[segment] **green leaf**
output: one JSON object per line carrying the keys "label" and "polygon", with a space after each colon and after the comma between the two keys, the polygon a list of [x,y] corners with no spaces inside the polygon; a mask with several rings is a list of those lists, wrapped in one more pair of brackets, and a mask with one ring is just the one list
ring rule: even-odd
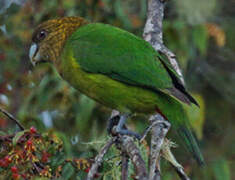
{"label": "green leaf", "polygon": [[3,136],[7,134],[3,131],[0,131],[0,136]]}
{"label": "green leaf", "polygon": [[205,26],[203,25],[199,25],[201,26],[195,26],[193,29],[192,34],[193,42],[196,47],[202,55],[205,55],[207,50],[208,38],[207,32]]}
{"label": "green leaf", "polygon": [[66,180],[72,177],[75,171],[73,167],[70,163],[68,163],[63,167],[62,174],[62,178],[65,180]]}
{"label": "green leaf", "polygon": [[65,160],[66,159],[66,155],[64,153],[60,153],[60,152],[56,154],[51,158],[51,163],[50,163],[52,167],[57,167],[62,164]]}
{"label": "green leaf", "polygon": [[114,2],[114,7],[115,7],[114,9],[117,16],[123,23],[124,27],[128,29],[131,29],[132,26],[130,21],[128,17],[127,19],[127,14],[126,14],[124,9],[123,6],[122,1],[120,0],[118,0]]}
{"label": "green leaf", "polygon": [[35,177],[32,179],[37,180],[49,180],[49,178],[43,177]]}
{"label": "green leaf", "polygon": [[25,131],[21,131],[16,134],[12,140],[13,146],[15,146],[20,138],[20,137],[24,135],[25,132],[28,132],[28,130],[23,130]]}
{"label": "green leaf", "polygon": [[62,133],[58,131],[54,133],[57,134],[55,135],[63,141],[63,147],[64,151],[67,156],[72,156],[72,149],[71,144],[69,138],[69,137]]}
{"label": "green leaf", "polygon": [[214,172],[215,178],[217,180],[230,180],[231,178],[230,170],[229,165],[227,160],[223,159],[220,159],[218,160],[214,163],[213,168],[212,166]]}

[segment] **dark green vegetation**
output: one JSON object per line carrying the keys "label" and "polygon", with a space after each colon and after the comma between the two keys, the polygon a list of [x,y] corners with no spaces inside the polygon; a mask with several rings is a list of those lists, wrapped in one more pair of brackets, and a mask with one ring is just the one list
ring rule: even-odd
{"label": "dark green vegetation", "polygon": [[[33,1],[29,1],[21,7],[13,3],[7,10],[0,10],[0,21],[1,25],[0,38],[0,93],[6,95],[1,97],[0,103],[2,107],[16,115],[27,128],[33,125],[41,132],[51,130],[57,133],[59,138],[63,140],[65,152],[69,157],[92,157],[100,147],[99,143],[106,135],[106,120],[109,115],[110,110],[96,104],[85,96],[81,95],[67,84],[59,79],[51,68],[47,74],[48,68],[43,66],[32,70],[28,56],[28,50],[31,34],[36,25],[45,20],[60,16],[78,15],[94,21],[108,23],[122,28],[141,36],[145,21],[146,13],[145,1],[121,0],[112,1],[108,0],[97,1],[93,0],[81,1],[71,0],[67,1]],[[184,166],[188,174],[197,179],[227,179],[232,178],[234,165],[233,158],[234,147],[233,140],[234,126],[233,122],[235,98],[234,68],[235,64],[234,59],[234,20],[232,6],[228,0],[225,5],[215,0],[210,0],[207,5],[199,6],[187,5],[187,1],[180,1],[176,4],[169,2],[164,23],[164,36],[166,45],[177,54],[179,61],[184,72],[187,85],[198,101],[201,106],[200,110],[188,110],[203,150],[207,165],[204,169],[198,168],[181,147],[175,150],[176,157]],[[0,114],[0,124],[3,132],[11,133],[15,131],[15,126]],[[128,124],[140,133],[147,124],[141,115]],[[175,173],[168,164],[162,161],[162,169],[163,179],[175,179]],[[118,176],[118,168],[113,169],[106,163],[102,171],[108,176]],[[94,142],[86,146],[81,142],[91,141]],[[114,163],[119,160],[114,158],[110,163]],[[113,156],[115,152],[110,152],[109,157]],[[71,170],[71,175],[75,176],[75,172]],[[215,5],[219,3],[221,8]],[[35,71],[29,74],[29,70]],[[144,147],[142,152],[146,152]]]}

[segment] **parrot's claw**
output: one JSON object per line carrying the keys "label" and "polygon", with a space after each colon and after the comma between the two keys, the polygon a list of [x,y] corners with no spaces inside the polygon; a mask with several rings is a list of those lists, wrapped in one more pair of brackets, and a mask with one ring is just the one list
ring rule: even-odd
{"label": "parrot's claw", "polygon": [[112,117],[114,118],[109,119],[107,130],[109,134],[115,135],[119,134],[121,135],[125,135],[132,136],[139,140],[141,140],[142,136],[137,133],[134,132],[127,129],[127,126],[126,128],[125,123],[129,116],[129,114],[122,114],[124,115],[119,115]]}
{"label": "parrot's claw", "polygon": [[141,140],[142,136],[139,134],[129,130],[125,129],[122,129],[118,131],[116,129],[116,132],[117,134],[126,135],[134,137],[139,140]]}
{"label": "parrot's claw", "polygon": [[118,114],[117,116],[115,116],[109,119],[108,121],[107,130],[108,134],[112,134],[112,131],[113,127],[118,125],[120,117]]}

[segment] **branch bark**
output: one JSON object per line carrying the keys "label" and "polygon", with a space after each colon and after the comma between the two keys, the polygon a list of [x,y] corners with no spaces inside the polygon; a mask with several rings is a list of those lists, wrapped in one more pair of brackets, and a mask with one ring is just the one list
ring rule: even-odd
{"label": "branch bark", "polygon": [[128,166],[129,158],[126,153],[122,153],[122,161],[121,159],[122,163],[121,165],[122,171],[121,169],[122,173],[121,172],[122,176],[121,174],[121,180],[128,180]]}
{"label": "branch bark", "polygon": [[21,130],[23,131],[25,129],[15,117],[5,110],[1,108],[0,107],[0,112],[1,112],[11,120],[18,125]]}
{"label": "branch bark", "polygon": [[155,180],[159,179],[160,180],[160,151],[164,142],[165,137],[170,127],[170,123],[165,120],[164,119],[161,115],[157,114],[158,115],[151,116],[150,120],[149,118],[151,124],[154,124],[151,133],[152,133],[151,142],[150,154],[149,163],[149,180]]}
{"label": "branch bark", "polygon": [[[140,154],[140,152],[136,145],[135,144],[133,138],[125,135],[119,135],[118,138],[117,142],[119,142],[116,145],[118,149],[120,149],[122,153],[123,153],[130,158],[131,161],[134,166],[135,171],[136,179],[144,180],[148,180],[148,175],[145,163]],[[119,115],[119,112],[115,110],[113,110],[111,116],[111,118]],[[122,159],[122,163],[124,163],[125,159]],[[128,176],[128,174],[125,175]]]}
{"label": "branch bark", "polygon": [[162,23],[163,22],[164,12],[165,0],[148,0],[148,9],[147,20],[144,29],[143,38],[151,44],[153,48],[157,51],[159,51],[166,55],[169,61],[173,67],[180,77],[181,82],[184,84],[184,79],[180,68],[179,67],[175,54],[172,52],[167,48],[165,46],[163,43]]}
{"label": "branch bark", "polygon": [[[148,12],[147,19],[144,30],[143,37],[147,42],[149,42],[156,51],[159,51],[166,55],[170,63],[175,70],[178,74],[183,85],[184,83],[184,79],[181,71],[177,62],[175,54],[165,47],[163,43],[162,23],[163,21],[165,0],[148,0]],[[150,159],[149,164],[150,170],[149,174],[150,180],[161,180],[160,173],[160,151],[164,142],[165,137],[171,125],[160,115],[158,114],[151,116],[149,120],[151,124],[156,124],[152,129],[151,148]],[[173,155],[170,151],[170,149],[166,149],[172,156],[173,166],[175,168],[181,179],[185,179],[190,180],[184,172],[182,166],[178,164]]]}
{"label": "branch bark", "polygon": [[146,180],[148,180],[148,175],[144,160],[142,158],[139,150],[136,146],[133,141],[133,138],[128,136],[122,136],[122,138],[120,138],[120,144],[122,152],[124,152],[128,155],[134,166],[135,172],[135,179]]}
{"label": "branch bark", "polygon": [[[129,167],[128,166],[128,159],[129,157],[131,161],[134,166],[135,170],[136,179],[144,180],[148,180],[148,175],[144,160],[142,158],[139,150],[135,144],[133,138],[125,135],[117,135],[119,136],[112,137],[104,146],[101,150],[99,154],[96,156],[95,161],[92,165],[87,177],[87,180],[91,180],[94,179],[95,175],[98,171],[98,167],[100,166],[103,161],[105,155],[114,143],[115,143],[116,147],[120,150],[124,157],[124,159],[122,156],[122,165]],[[125,180],[125,178],[128,178],[128,169],[125,170],[123,166],[122,168],[122,179]],[[115,116],[119,115],[119,111],[113,110],[110,118],[112,118]]]}
{"label": "branch bark", "polygon": [[111,138],[104,146],[96,157],[95,160],[95,161],[92,165],[90,170],[87,176],[87,180],[91,180],[94,179],[95,176],[98,171],[98,167],[100,166],[103,161],[104,156],[110,148],[114,143],[115,142],[115,138]]}

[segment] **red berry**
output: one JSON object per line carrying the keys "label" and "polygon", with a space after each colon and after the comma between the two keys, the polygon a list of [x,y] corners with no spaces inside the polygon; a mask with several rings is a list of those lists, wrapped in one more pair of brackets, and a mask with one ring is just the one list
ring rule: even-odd
{"label": "red berry", "polygon": [[88,168],[84,170],[87,174],[90,170],[90,168]]}
{"label": "red berry", "polygon": [[4,157],[4,161],[9,164],[10,163],[11,163],[10,157],[8,155]]}
{"label": "red berry", "polygon": [[0,167],[3,167],[1,166],[5,163],[4,162],[1,158],[0,161]]}
{"label": "red berry", "polygon": [[7,164],[5,160],[1,159],[0,162],[0,167],[7,167]]}
{"label": "red berry", "polygon": [[4,161],[8,161],[9,159],[8,155],[7,157],[6,155],[4,158]]}
{"label": "red berry", "polygon": [[21,177],[24,179],[26,179],[27,176],[25,174],[21,174]]}
{"label": "red berry", "polygon": [[27,142],[27,146],[32,146],[32,140],[28,140]]}
{"label": "red berry", "polygon": [[50,155],[50,154],[44,151],[42,155],[41,161],[44,163],[47,163],[49,159]]}
{"label": "red berry", "polygon": [[5,60],[5,54],[1,53],[0,54],[0,61],[3,60]]}
{"label": "red berry", "polygon": [[37,132],[36,128],[32,126],[30,129],[30,133],[34,134],[35,133]]}
{"label": "red berry", "polygon": [[94,178],[99,178],[100,176],[99,172],[98,174],[97,172],[94,176]]}
{"label": "red berry", "polygon": [[12,176],[12,177],[14,180],[18,180],[20,177],[21,176],[17,173],[13,173]]}
{"label": "red berry", "polygon": [[[100,174],[99,173],[95,173],[94,178],[99,178],[100,176]],[[89,173],[90,169],[91,168],[88,168],[84,170],[86,173]]]}
{"label": "red berry", "polygon": [[11,169],[12,173],[17,173],[18,172],[18,168],[16,166],[12,166]]}

